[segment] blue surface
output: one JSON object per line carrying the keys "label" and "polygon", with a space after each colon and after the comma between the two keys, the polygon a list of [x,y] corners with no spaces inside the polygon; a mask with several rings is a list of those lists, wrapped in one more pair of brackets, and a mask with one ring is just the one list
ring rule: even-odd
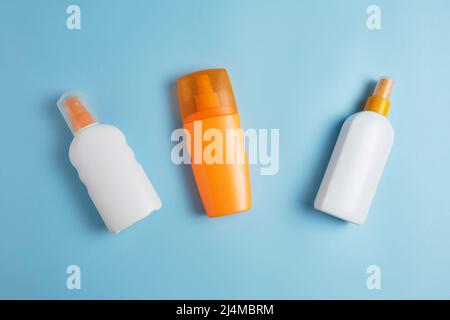
{"label": "blue surface", "polygon": [[[450,1],[375,1],[382,9],[382,30],[373,32],[366,28],[366,8],[374,1],[241,1],[77,1],[82,13],[82,30],[69,31],[65,26],[69,1],[0,1],[1,164],[0,169],[0,298],[193,298],[450,298],[450,167],[450,105],[449,100],[450,44],[448,40]],[[280,128],[280,170],[276,176],[260,176],[258,166],[251,166],[253,209],[245,214],[212,220],[204,216],[189,167],[177,167],[170,161],[171,131],[181,125],[174,88],[177,76],[208,67],[225,67],[229,71],[245,128]],[[163,209],[118,236],[108,233],[68,159],[67,152],[72,136],[54,103],[65,90],[84,91],[101,122],[114,124],[123,130],[163,201]],[[366,224],[360,227],[347,224],[312,209],[312,203],[344,117],[359,109],[379,75],[389,75],[397,80],[390,117],[396,132],[396,142]],[[77,263],[82,270],[82,290],[66,290],[66,266]],[[382,290],[366,289],[366,268],[374,263],[382,269]]]}

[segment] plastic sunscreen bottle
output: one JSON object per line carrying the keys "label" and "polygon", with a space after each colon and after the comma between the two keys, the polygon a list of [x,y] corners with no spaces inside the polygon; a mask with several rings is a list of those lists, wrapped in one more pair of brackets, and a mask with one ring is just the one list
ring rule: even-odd
{"label": "plastic sunscreen bottle", "polygon": [[390,152],[394,139],[394,131],[387,117],[390,104],[389,100],[394,83],[392,79],[383,76],[379,81],[374,93],[367,101],[364,111],[351,115],[344,123],[313,206],[319,210],[344,220],[359,224],[363,224],[366,219],[373,198]]}
{"label": "plastic sunscreen bottle", "polygon": [[178,79],[178,91],[181,115],[183,120],[183,128],[190,138],[189,151],[191,158],[191,164],[193,172],[202,201],[208,217],[216,217],[228,215],[245,211],[251,209],[251,193],[248,161],[245,151],[244,136],[240,126],[240,118],[229,78],[225,69],[209,69],[192,73]]}
{"label": "plastic sunscreen bottle", "polygon": [[70,161],[77,170],[81,180],[86,186],[89,194],[109,230],[116,234],[135,223],[161,207],[161,203],[157,194],[142,167],[136,160],[133,152],[128,145],[122,132],[117,127],[97,123],[78,94],[67,92],[58,100],[57,105],[75,137],[70,145],[69,154]]}

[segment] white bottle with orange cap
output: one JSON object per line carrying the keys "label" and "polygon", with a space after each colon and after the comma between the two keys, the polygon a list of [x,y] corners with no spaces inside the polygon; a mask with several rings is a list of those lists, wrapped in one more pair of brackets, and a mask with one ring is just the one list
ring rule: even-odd
{"label": "white bottle with orange cap", "polygon": [[79,173],[80,178],[87,188],[89,194],[109,230],[117,233],[135,223],[161,207],[160,199],[140,164],[136,160],[133,152],[128,145],[122,132],[116,127],[97,123],[87,109],[79,94],[67,92],[58,100],[57,105],[74,135],[69,151],[70,160]]}
{"label": "white bottle with orange cap", "polygon": [[392,79],[383,76],[379,82],[373,94],[367,101],[364,111],[351,115],[345,122],[342,128],[315,201],[314,208],[344,220],[359,224],[363,224],[366,218],[391,149],[394,139],[394,131],[387,117],[390,104],[389,98],[394,84]]}

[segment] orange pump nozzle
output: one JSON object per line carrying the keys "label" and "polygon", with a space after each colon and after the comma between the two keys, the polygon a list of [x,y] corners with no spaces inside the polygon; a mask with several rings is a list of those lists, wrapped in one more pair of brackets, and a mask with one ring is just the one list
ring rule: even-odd
{"label": "orange pump nozzle", "polygon": [[214,108],[220,107],[220,102],[219,97],[212,87],[211,80],[207,74],[200,74],[195,77],[196,88],[197,90],[197,95],[194,96],[196,106],[198,111]]}
{"label": "orange pump nozzle", "polygon": [[208,69],[189,74],[178,79],[178,92],[181,114],[184,123],[192,122],[198,120],[223,115],[237,113],[237,108],[231,84],[227,73],[225,69]]}
{"label": "orange pump nozzle", "polygon": [[386,77],[381,77],[374,91],[372,96],[368,98],[367,102],[364,109],[366,111],[372,111],[380,114],[384,116],[388,116],[390,105],[390,96],[392,92],[395,82],[393,79]]}
{"label": "orange pump nozzle", "polygon": [[379,81],[374,91],[373,96],[382,98],[388,100],[389,100],[391,94],[395,83],[396,82],[392,79],[387,77],[382,77]]}
{"label": "orange pump nozzle", "polygon": [[57,105],[65,120],[72,132],[75,133],[82,128],[87,126],[96,122],[94,118],[84,105],[83,101],[79,97],[79,95],[72,93],[66,93],[58,100]]}

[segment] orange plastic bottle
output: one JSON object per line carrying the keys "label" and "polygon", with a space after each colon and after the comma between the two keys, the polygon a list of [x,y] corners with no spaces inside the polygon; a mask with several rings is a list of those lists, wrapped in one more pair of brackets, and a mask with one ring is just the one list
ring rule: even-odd
{"label": "orange plastic bottle", "polygon": [[[248,161],[245,151],[245,146],[243,133],[240,127],[240,120],[231,84],[226,69],[210,69],[192,73],[178,79],[178,93],[183,126],[190,138],[190,153],[193,172],[202,201],[208,217],[219,217],[245,211],[251,209],[251,192]],[[213,143],[216,148],[210,149]]]}

